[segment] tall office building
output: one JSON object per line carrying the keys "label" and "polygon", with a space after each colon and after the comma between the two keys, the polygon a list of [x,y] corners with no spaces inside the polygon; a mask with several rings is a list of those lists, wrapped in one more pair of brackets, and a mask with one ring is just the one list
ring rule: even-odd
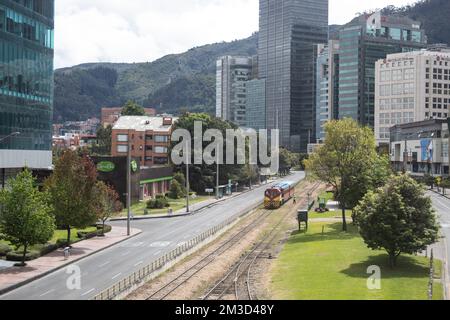
{"label": "tall office building", "polygon": [[388,54],[418,50],[426,46],[426,39],[425,32],[421,29],[420,24],[406,17],[384,16],[379,12],[372,15],[364,15],[355,19],[340,31],[339,74],[339,118],[352,118],[364,125],[374,126],[375,64],[377,60],[386,58]]}
{"label": "tall office building", "polygon": [[266,128],[266,98],[265,93],[266,87],[266,83],[264,79],[254,79],[247,82],[246,87],[247,91],[246,108],[246,112],[247,118],[246,127],[254,129],[258,131]]}
{"label": "tall office building", "polygon": [[339,66],[339,41],[331,39],[327,45],[318,44],[318,51],[316,71],[317,72],[316,79],[316,140],[319,142],[323,142],[325,138],[325,124],[330,120],[338,118],[338,104]]}
{"label": "tall office building", "polygon": [[221,119],[230,121],[239,126],[245,126],[247,121],[246,112],[246,99],[247,91],[246,89],[247,81],[253,78],[255,66],[254,59],[250,57],[238,57],[226,56],[221,58],[217,62],[216,85],[216,116]]}
{"label": "tall office building", "polygon": [[258,58],[259,77],[266,80],[266,123],[267,129],[279,129],[281,145],[295,151],[306,152],[308,141],[315,141],[315,85],[317,48],[316,44],[328,42],[328,0],[260,0],[260,24]]}
{"label": "tall office building", "polygon": [[450,52],[440,52],[423,50],[413,52],[388,55],[386,59],[379,60],[376,64],[375,115],[375,134],[378,144],[389,144],[391,127],[398,125],[433,119],[447,120],[450,114]]}
{"label": "tall office building", "polygon": [[5,176],[12,170],[25,167],[36,169],[48,169],[52,164],[52,154],[51,150],[52,140],[53,79],[54,9],[54,0],[0,0],[0,159],[1,179],[0,184],[4,185]]}

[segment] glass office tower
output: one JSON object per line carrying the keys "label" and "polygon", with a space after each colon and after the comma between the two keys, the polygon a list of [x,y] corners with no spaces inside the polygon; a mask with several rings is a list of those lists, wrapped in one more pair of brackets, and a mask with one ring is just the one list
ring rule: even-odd
{"label": "glass office tower", "polygon": [[266,80],[266,125],[268,129],[280,129],[280,141],[283,146],[295,151],[306,152],[308,141],[315,141],[315,77],[317,50],[316,44],[328,42],[328,0],[260,0],[260,24],[258,57],[259,61],[259,78]]}
{"label": "glass office tower", "polygon": [[372,15],[364,15],[354,20],[340,31],[339,72],[339,118],[352,118],[364,125],[374,126],[375,92],[375,62],[381,59],[385,59],[388,54],[414,51],[426,47],[427,42],[424,30],[420,28],[420,24],[406,17],[383,16],[378,12]]}
{"label": "glass office tower", "polygon": [[54,38],[54,0],[0,0],[0,168],[4,173],[5,169],[28,167],[34,169],[42,169],[50,167],[52,163],[51,147],[52,143],[53,76]]}

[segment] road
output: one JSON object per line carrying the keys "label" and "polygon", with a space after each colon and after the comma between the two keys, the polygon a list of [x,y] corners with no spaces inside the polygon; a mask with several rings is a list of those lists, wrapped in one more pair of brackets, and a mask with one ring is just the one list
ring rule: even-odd
{"label": "road", "polygon": [[[6,294],[0,297],[1,300],[87,300],[113,285],[130,274],[151,263],[178,246],[179,244],[194,238],[209,229],[219,224],[234,215],[248,211],[263,200],[263,192],[266,186],[262,186],[251,191],[217,204],[194,215],[169,219],[157,219],[134,221],[132,226],[144,231],[139,235],[113,247],[86,258],[76,263]],[[81,288],[69,289],[68,284],[76,284],[72,275],[66,272],[79,270],[81,277]],[[304,178],[304,172],[297,172],[285,179],[297,182]],[[125,222],[119,222],[113,224],[123,226]]]}
{"label": "road", "polygon": [[441,231],[444,237],[445,248],[441,248],[444,252],[440,255],[443,255],[447,261],[447,274],[450,274],[450,264],[448,260],[450,256],[450,199],[432,192],[429,193],[433,202],[434,207],[439,217],[439,220],[441,224]]}

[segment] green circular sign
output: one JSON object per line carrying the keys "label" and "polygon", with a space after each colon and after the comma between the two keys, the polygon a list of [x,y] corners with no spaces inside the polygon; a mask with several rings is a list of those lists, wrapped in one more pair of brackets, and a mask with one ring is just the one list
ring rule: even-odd
{"label": "green circular sign", "polygon": [[134,173],[135,172],[138,170],[138,165],[136,161],[134,159],[131,163],[131,169]]}
{"label": "green circular sign", "polygon": [[111,172],[115,170],[115,164],[109,161],[103,161],[97,164],[97,169],[98,171],[107,173]]}

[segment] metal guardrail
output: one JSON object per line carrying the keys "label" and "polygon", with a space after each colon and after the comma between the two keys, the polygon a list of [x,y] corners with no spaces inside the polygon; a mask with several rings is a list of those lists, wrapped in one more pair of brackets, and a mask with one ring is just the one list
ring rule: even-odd
{"label": "metal guardrail", "polygon": [[181,256],[209,238],[215,235],[220,231],[233,224],[239,218],[247,214],[238,214],[226,220],[220,224],[210,229],[198,236],[186,242],[150,264],[142,268],[118,282],[112,286],[95,296],[92,300],[111,300],[140,283],[146,278],[155,272],[162,269],[168,262],[174,261]]}

